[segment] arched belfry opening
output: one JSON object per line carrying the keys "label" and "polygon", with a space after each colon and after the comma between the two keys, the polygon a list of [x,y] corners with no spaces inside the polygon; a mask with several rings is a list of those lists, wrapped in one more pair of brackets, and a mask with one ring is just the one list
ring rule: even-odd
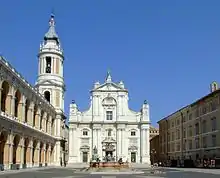
{"label": "arched belfry opening", "polygon": [[45,99],[49,102],[50,102],[50,92],[49,91],[45,91],[44,94]]}

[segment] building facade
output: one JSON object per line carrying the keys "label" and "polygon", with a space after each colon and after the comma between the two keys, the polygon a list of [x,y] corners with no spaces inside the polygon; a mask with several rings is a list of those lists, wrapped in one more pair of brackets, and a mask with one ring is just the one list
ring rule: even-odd
{"label": "building facade", "polygon": [[[41,46],[39,54],[39,68],[38,79],[35,87],[33,87],[2,57],[0,57],[0,121],[0,163],[1,169],[14,169],[30,167],[34,167],[52,165],[60,165],[62,157],[63,149],[62,144],[64,139],[65,123],[65,117],[63,111],[63,96],[65,89],[63,78],[63,54],[59,44],[58,38],[55,31],[54,22],[54,16],[51,16],[49,29],[44,38],[44,42]],[[47,60],[49,56],[51,60]]]}
{"label": "building facade", "polygon": [[123,82],[114,83],[111,78],[110,74],[109,72],[103,85],[98,82],[94,83],[94,87],[91,91],[91,95],[90,108],[86,111],[80,112],[75,102],[70,105],[69,128],[69,163],[77,163],[88,162],[94,159],[94,154],[102,161],[118,161],[121,157],[123,161],[150,164],[150,146],[149,141],[150,129],[149,106],[147,102],[143,104],[140,112],[136,112],[129,109],[128,102],[128,91],[125,87]]}
{"label": "building facade", "polygon": [[213,159],[220,156],[220,123],[219,119],[220,115],[220,91],[216,82],[211,83],[211,92],[207,95],[191,104],[190,104],[183,108],[166,117],[158,122],[159,126],[160,148],[161,157],[162,157],[164,161],[169,160],[193,160],[196,164],[200,161],[206,159]]}
{"label": "building facade", "polygon": [[150,140],[150,154],[151,164],[158,163],[160,162],[160,152],[159,139],[159,135],[157,135],[153,136]]}
{"label": "building facade", "polygon": [[155,136],[159,135],[159,128],[158,128],[151,126],[150,127],[150,140]]}

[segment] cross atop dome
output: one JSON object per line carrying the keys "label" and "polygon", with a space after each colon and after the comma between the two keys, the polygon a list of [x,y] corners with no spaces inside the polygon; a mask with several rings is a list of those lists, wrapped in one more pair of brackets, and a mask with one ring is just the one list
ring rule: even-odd
{"label": "cross atop dome", "polygon": [[52,13],[50,17],[49,24],[49,28],[47,32],[44,37],[44,40],[54,40],[58,42],[59,44],[59,39],[55,29],[55,15]]}

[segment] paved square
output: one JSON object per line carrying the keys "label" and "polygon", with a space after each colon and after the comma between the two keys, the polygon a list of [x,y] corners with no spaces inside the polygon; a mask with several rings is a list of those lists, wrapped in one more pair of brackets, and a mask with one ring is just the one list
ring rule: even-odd
{"label": "paved square", "polygon": [[14,172],[0,172],[0,178],[53,178],[161,178],[159,177],[171,178],[219,178],[220,174],[220,170],[200,169],[189,169],[179,168],[175,169],[175,168],[171,169],[167,168],[163,169],[159,169],[153,173],[153,172],[148,169],[139,169],[136,171],[141,171],[145,173],[141,174],[132,175],[126,174],[127,175],[119,174],[115,175],[99,174],[92,174],[85,172],[80,172],[80,170],[77,171],[73,169],[69,168],[48,168],[50,169],[32,170],[22,170]]}

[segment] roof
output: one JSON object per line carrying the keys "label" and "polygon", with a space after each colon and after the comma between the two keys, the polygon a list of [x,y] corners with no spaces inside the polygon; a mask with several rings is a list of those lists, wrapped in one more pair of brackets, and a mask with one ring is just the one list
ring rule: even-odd
{"label": "roof", "polygon": [[218,89],[204,96],[199,99],[198,99],[192,103],[185,106],[178,110],[174,112],[162,119],[157,122],[158,123],[164,120],[165,120],[175,114],[182,111],[184,109],[189,108],[187,107],[192,107],[196,105],[202,101],[206,100],[207,98],[211,97],[216,94],[220,92],[220,89]]}
{"label": "roof", "polygon": [[59,38],[56,32],[55,28],[55,24],[54,15],[52,14],[50,19],[49,22],[49,28],[47,32],[44,37],[45,40],[55,40],[59,42]]}

